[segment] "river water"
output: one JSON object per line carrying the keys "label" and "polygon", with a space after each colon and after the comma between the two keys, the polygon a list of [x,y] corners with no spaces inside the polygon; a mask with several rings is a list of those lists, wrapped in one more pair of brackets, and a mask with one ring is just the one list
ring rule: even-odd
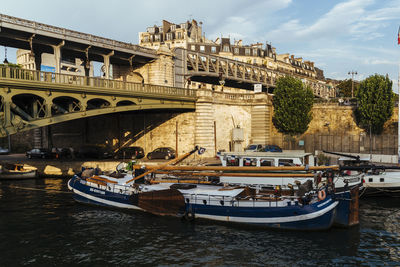
{"label": "river water", "polygon": [[160,217],[140,212],[116,210],[81,204],[74,201],[66,186],[67,180],[55,179],[42,179],[19,181],[0,181],[0,266],[65,266],[69,265],[94,266],[120,266],[129,264],[133,266],[169,266],[173,265],[194,266],[344,266],[400,266],[400,198],[385,198],[363,199],[360,204],[360,226],[347,229],[333,229],[321,232],[301,232],[260,229],[216,223],[209,221],[197,221],[193,223],[170,217]]}

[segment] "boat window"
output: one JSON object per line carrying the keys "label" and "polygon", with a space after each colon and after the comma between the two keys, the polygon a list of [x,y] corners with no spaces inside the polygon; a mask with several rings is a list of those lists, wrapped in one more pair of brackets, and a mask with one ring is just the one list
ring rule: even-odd
{"label": "boat window", "polygon": [[384,178],[380,178],[380,182],[384,182]]}
{"label": "boat window", "polygon": [[253,158],[244,158],[243,161],[243,166],[256,166],[257,164],[257,159]]}
{"label": "boat window", "polygon": [[373,182],[373,178],[369,178],[369,182]]}
{"label": "boat window", "polygon": [[226,165],[229,166],[239,166],[239,159],[234,157],[227,157],[227,161]]}
{"label": "boat window", "polygon": [[260,166],[274,166],[274,160],[272,159],[262,159],[264,158],[260,159]]}
{"label": "boat window", "polygon": [[278,162],[278,166],[294,166],[293,160],[291,159],[279,159]]}

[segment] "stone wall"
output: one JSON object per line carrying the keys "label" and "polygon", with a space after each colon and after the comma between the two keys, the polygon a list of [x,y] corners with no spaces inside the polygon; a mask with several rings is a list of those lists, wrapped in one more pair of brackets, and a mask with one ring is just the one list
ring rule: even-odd
{"label": "stone wall", "polygon": [[[296,139],[302,140],[329,144],[330,149],[340,151],[340,148],[334,147],[334,143],[350,143],[349,147],[345,148],[346,151],[359,150],[363,150],[364,144],[369,142],[364,130],[356,125],[353,113],[354,106],[340,106],[336,104],[319,103],[314,105],[312,110],[313,116],[313,120],[310,122],[308,130],[301,136]],[[393,139],[398,132],[398,108],[396,107],[390,120],[385,123],[383,134],[379,138],[386,138]],[[287,147],[290,143],[272,124],[272,137],[271,142],[275,144],[280,145],[284,148],[301,149],[297,145],[294,147],[292,145],[298,143],[297,141],[291,143],[291,147]],[[387,141],[387,146],[395,147],[397,142],[393,141]],[[320,136],[326,136],[322,138],[327,140],[323,141]],[[372,143],[379,143],[377,140]],[[321,144],[317,144],[317,146],[321,146]],[[387,151],[391,151],[390,149],[386,149]],[[304,144],[307,146],[311,144]]]}

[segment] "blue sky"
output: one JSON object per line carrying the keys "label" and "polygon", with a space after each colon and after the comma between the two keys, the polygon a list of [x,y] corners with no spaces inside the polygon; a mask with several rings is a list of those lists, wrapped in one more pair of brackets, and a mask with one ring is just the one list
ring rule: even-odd
{"label": "blue sky", "polygon": [[[373,74],[388,74],[393,81],[393,86],[396,93],[400,59],[400,48],[397,44],[397,34],[400,23],[400,0],[346,0],[342,1],[322,0],[208,0],[199,1],[183,0],[109,1],[102,0],[92,1],[72,0],[60,2],[44,0],[16,1],[3,1],[0,8],[0,13],[124,41],[138,44],[138,33],[155,24],[160,25],[163,19],[177,23],[184,22],[192,18],[203,22],[203,30],[208,38],[213,40],[221,35],[232,39],[242,39],[245,44],[260,42],[271,42],[279,54],[289,53],[307,60],[314,61],[316,66],[324,70],[325,77],[337,79],[349,79],[348,71],[354,70],[358,72],[356,79],[361,80]],[[0,61],[4,59],[4,48],[0,48]],[[9,51],[9,59],[13,60],[13,50]]]}

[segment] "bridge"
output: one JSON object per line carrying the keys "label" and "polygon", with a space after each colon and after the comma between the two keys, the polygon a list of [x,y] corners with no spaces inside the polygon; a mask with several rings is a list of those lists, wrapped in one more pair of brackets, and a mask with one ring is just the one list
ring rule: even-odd
{"label": "bridge", "polygon": [[6,67],[0,67],[0,138],[8,135],[70,120],[111,113],[139,110],[160,109],[195,110],[196,91],[191,89],[136,83],[92,77],[69,75]]}
{"label": "bridge", "polygon": [[312,89],[315,95],[321,95],[321,91],[328,90],[327,86],[319,80],[308,77],[305,80],[303,75],[292,73],[288,73],[281,70],[280,71],[271,69],[264,66],[257,65],[217,56],[204,53],[191,51],[181,48],[175,48],[175,84],[181,87],[185,86],[187,77],[194,81],[216,84],[219,84],[219,80],[223,80],[225,86],[248,89],[254,84],[261,84],[267,90],[276,86],[276,80],[280,77],[287,75],[293,76],[301,80]]}
{"label": "bridge", "polygon": [[[85,63],[85,68],[89,69],[89,62],[92,61],[104,62],[106,78],[110,78],[110,64],[125,65],[135,67],[141,66],[158,57],[154,50],[131,44],[93,35],[53,26],[2,14],[0,14],[0,45],[28,50],[35,59],[36,66],[40,71],[41,53],[47,53],[54,54],[56,61],[56,72],[60,72],[60,63],[61,55],[76,58],[81,58]],[[89,75],[87,70],[86,76]]]}

